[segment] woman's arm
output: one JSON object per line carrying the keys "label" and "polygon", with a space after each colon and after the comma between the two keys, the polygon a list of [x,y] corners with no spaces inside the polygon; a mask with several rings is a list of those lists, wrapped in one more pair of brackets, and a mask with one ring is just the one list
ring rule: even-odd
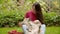
{"label": "woman's arm", "polygon": [[28,12],[25,14],[25,18],[28,18],[32,21],[36,20],[36,18],[35,14],[31,13],[33,12]]}

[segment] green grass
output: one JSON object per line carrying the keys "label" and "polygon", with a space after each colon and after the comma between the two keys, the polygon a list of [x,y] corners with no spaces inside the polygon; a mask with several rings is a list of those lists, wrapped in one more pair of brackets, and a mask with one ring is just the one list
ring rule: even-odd
{"label": "green grass", "polygon": [[16,30],[19,32],[22,32],[22,29],[19,27],[15,27],[11,28],[0,28],[0,34],[8,34],[9,31]]}
{"label": "green grass", "polygon": [[46,34],[60,34],[60,27],[57,27],[53,26],[51,27],[47,27],[46,30]]}
{"label": "green grass", "polygon": [[[47,27],[46,30],[46,34],[60,34],[60,27],[56,27],[52,26],[53,27]],[[14,27],[12,28],[0,28],[0,34],[6,34],[10,31],[12,30],[16,30],[20,32],[22,32],[22,29],[19,27]]]}

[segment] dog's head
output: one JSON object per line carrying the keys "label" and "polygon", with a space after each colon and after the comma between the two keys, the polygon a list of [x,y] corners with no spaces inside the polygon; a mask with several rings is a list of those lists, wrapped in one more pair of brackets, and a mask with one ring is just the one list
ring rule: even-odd
{"label": "dog's head", "polygon": [[42,23],[38,20],[35,20],[34,23],[36,24],[40,24]]}

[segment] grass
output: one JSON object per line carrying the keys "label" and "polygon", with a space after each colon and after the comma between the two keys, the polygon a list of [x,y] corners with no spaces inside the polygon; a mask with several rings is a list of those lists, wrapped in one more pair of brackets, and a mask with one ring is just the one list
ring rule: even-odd
{"label": "grass", "polygon": [[[47,27],[46,30],[46,34],[60,34],[60,27],[56,27],[52,26],[53,27]],[[0,34],[8,34],[8,32],[12,30],[16,30],[20,32],[22,32],[22,29],[19,27],[14,27],[12,28],[0,28]]]}
{"label": "grass", "polygon": [[19,32],[22,32],[22,29],[19,27],[15,27],[11,28],[0,28],[0,34],[8,34],[9,31],[16,30]]}
{"label": "grass", "polygon": [[47,27],[46,30],[46,34],[60,34],[60,27],[57,27],[53,26],[51,27]]}

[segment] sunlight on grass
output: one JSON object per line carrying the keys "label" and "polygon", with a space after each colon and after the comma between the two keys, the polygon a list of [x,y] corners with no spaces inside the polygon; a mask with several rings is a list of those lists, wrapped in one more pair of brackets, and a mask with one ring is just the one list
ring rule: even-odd
{"label": "sunlight on grass", "polygon": [[51,26],[53,27],[47,27],[46,30],[46,34],[60,34],[60,27],[55,27]]}
{"label": "sunlight on grass", "polygon": [[22,32],[22,28],[18,27],[15,27],[11,28],[0,28],[0,34],[8,34],[9,31],[16,30],[19,32]]}
{"label": "sunlight on grass", "polygon": [[[0,28],[0,34],[8,34],[9,31],[16,30],[19,32],[22,32],[22,28],[18,27],[14,27],[10,28]],[[53,27],[47,27],[46,30],[46,34],[60,34],[60,27],[56,27],[52,26]]]}

